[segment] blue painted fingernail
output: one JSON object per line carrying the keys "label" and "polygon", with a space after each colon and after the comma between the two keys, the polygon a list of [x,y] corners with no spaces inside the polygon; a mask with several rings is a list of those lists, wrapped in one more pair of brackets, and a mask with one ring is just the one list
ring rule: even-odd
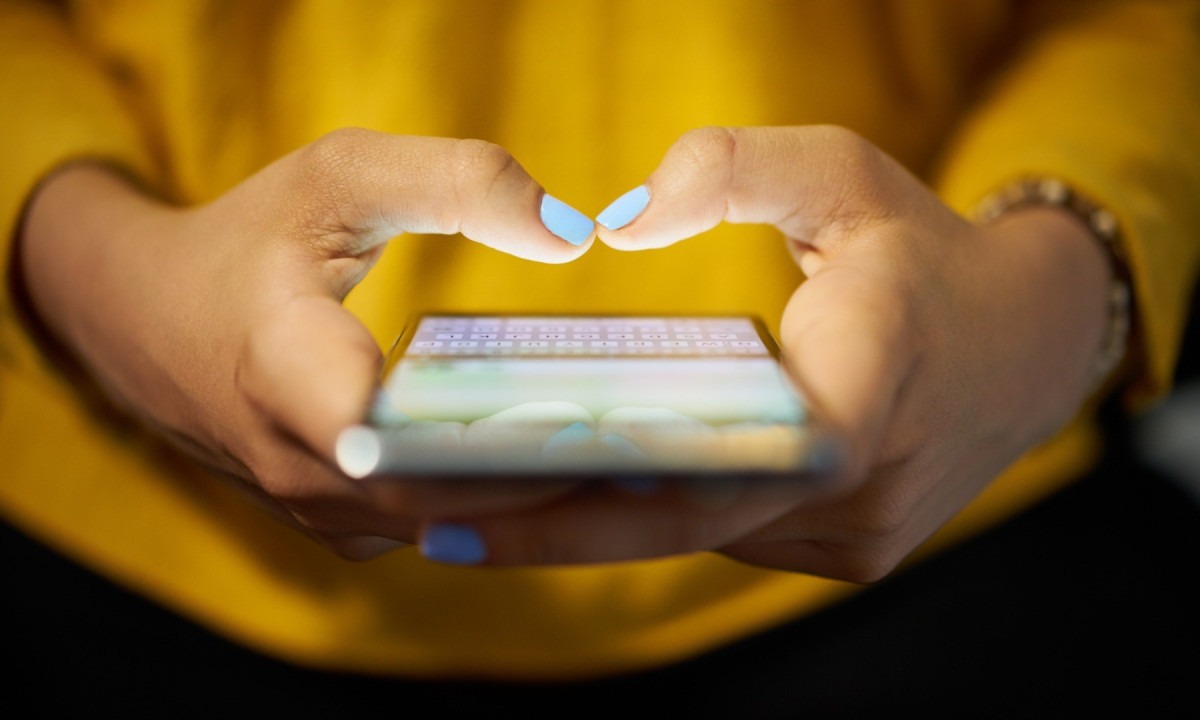
{"label": "blue painted fingernail", "polygon": [[622,435],[615,433],[609,433],[599,438],[599,439],[605,446],[614,451],[619,455],[626,458],[637,459],[643,459],[647,457],[645,453],[638,445],[628,438]]}
{"label": "blue painted fingernail", "polygon": [[646,207],[650,199],[650,193],[647,186],[643,185],[627,192],[615,200],[598,215],[596,221],[604,227],[610,230],[617,230],[627,225],[639,216]]}
{"label": "blue painted fingernail", "polygon": [[422,555],[428,559],[437,562],[458,565],[475,565],[480,563],[486,558],[486,547],[482,538],[476,530],[468,526],[452,524],[438,524],[429,527],[422,538],[420,547]]}
{"label": "blue painted fingernail", "polygon": [[543,456],[551,457],[570,450],[584,444],[590,443],[596,436],[595,432],[589,424],[579,421],[566,426],[548,438],[543,447]]}
{"label": "blue painted fingernail", "polygon": [[819,476],[825,476],[832,475],[841,470],[846,460],[844,450],[841,446],[831,441],[818,441],[814,448],[809,454],[807,458],[806,468],[811,472]]}
{"label": "blue painted fingernail", "polygon": [[545,227],[553,234],[573,245],[578,246],[583,244],[590,236],[594,229],[594,222],[589,218],[565,203],[547,194],[542,199],[540,210],[540,217]]}

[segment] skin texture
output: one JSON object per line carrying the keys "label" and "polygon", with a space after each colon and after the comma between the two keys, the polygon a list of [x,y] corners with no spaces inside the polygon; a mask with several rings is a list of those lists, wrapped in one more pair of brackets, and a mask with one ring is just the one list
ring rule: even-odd
{"label": "skin texture", "polygon": [[620,250],[647,251],[685,240],[722,222],[770,223],[779,229],[808,278],[796,291],[781,322],[781,337],[797,378],[848,444],[844,471],[819,491],[778,484],[669,487],[651,495],[567,482],[443,487],[416,479],[356,483],[340,475],[331,463],[337,433],[360,418],[380,361],[378,347],[339,302],[369,268],[386,239],[406,231],[454,233],[530,260],[564,263],[586,252],[549,234],[537,219],[541,189],[505,151],[485,143],[341,131],[283,158],[209,205],[179,210],[149,199],[103,168],[67,167],[44,184],[33,200],[17,251],[38,315],[122,406],[226,472],[289,521],[347,558],[370,558],[448,521],[474,529],[485,547],[481,563],[501,565],[590,563],[714,550],[753,564],[864,582],[883,577],[1022,452],[1045,439],[1072,417],[1091,389],[1090,365],[1102,342],[1108,269],[1102,249],[1073,217],[1056,209],[1023,209],[987,227],[975,226],[946,208],[921,182],[868,142],[839,127],[699,129],[681,137],[646,182],[652,198],[643,214],[617,232],[599,228],[598,239]]}
{"label": "skin texture", "polygon": [[282,518],[349,558],[368,558],[413,537],[414,513],[494,511],[558,493],[564,486],[532,483],[495,492],[484,487],[446,497],[423,482],[363,484],[341,476],[332,462],[338,432],[361,418],[382,357],[373,337],[339,303],[376,260],[386,240],[402,232],[456,233],[530,260],[565,263],[586,251],[549,234],[538,218],[542,189],[505,150],[485,142],[396,136],[354,129],[335,132],[270,165],[211,204],[180,210],[150,199],[105,169],[83,165],[66,168],[46,182],[30,206],[19,250],[27,284],[40,317],[81,360],[113,400],[214,467],[244,481],[244,487]]}

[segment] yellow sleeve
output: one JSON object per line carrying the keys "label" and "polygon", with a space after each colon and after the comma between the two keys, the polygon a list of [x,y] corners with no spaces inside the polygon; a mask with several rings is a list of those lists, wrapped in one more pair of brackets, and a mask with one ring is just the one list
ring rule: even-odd
{"label": "yellow sleeve", "polygon": [[[151,166],[137,128],[120,101],[119,91],[108,79],[104,71],[72,34],[67,14],[61,4],[31,0],[0,0],[0,97],[5,98],[6,110],[0,114],[0,241],[0,269],[5,279],[5,291],[0,297],[0,338],[11,338],[11,319],[15,316],[14,297],[10,285],[13,245],[22,211],[37,184],[53,169],[76,159],[94,159],[113,164],[145,178]],[[14,353],[1,352],[0,362],[8,363]]]}
{"label": "yellow sleeve", "polygon": [[1003,69],[970,110],[942,161],[937,186],[943,197],[955,208],[966,213],[988,194],[1024,175],[1058,176],[1117,214],[1132,272],[1137,313],[1134,353],[1137,371],[1126,400],[1138,404],[1162,394],[1169,386],[1200,257],[1200,3],[1193,0],[1075,0],[1067,2],[1024,2],[1009,57],[997,59]]}

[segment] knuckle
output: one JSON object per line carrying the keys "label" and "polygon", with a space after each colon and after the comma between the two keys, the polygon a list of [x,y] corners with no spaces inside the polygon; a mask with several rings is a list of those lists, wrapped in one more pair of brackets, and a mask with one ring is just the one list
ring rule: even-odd
{"label": "knuckle", "polygon": [[860,542],[870,545],[887,545],[900,535],[907,525],[908,511],[898,503],[894,502],[876,501],[856,513],[847,527]]}
{"label": "knuckle", "polygon": [[723,167],[730,168],[737,151],[737,129],[717,126],[711,126],[689,130],[678,139],[672,149],[673,154],[680,155],[700,171],[711,171]]}
{"label": "knuckle", "polygon": [[860,134],[846,127],[835,125],[817,125],[806,129],[810,136],[810,142],[849,166],[855,168],[870,167],[877,163],[880,153],[876,146]]}
{"label": "knuckle", "polygon": [[497,193],[514,192],[522,183],[531,184],[529,177],[511,153],[498,144],[476,139],[458,140],[454,148],[452,165],[455,169],[453,184],[456,201],[453,206],[446,206],[437,221],[442,228],[454,228],[469,235],[475,234],[471,228],[473,215]]}
{"label": "knuckle", "polygon": [[360,128],[349,127],[332,131],[296,151],[293,180],[300,190],[293,200],[298,216],[319,224],[326,223],[337,227],[345,207],[353,205],[352,188],[356,179],[366,173],[371,163],[373,150],[381,133]]}
{"label": "knuckle", "polygon": [[312,518],[305,510],[306,493],[303,488],[297,481],[297,477],[290,466],[267,453],[263,453],[251,459],[249,465],[258,487],[276,502],[287,509],[289,513],[303,525],[315,531],[317,530]]}
{"label": "knuckle", "polygon": [[466,185],[462,188],[478,196],[484,196],[500,183],[509,178],[520,167],[513,155],[501,146],[487,141],[472,139],[460,140],[456,146],[456,166],[459,171],[458,175]]}
{"label": "knuckle", "polygon": [[903,503],[875,501],[845,519],[843,526],[847,540],[830,549],[835,560],[837,578],[858,583],[868,583],[880,580],[895,570],[906,554],[905,536],[908,529],[909,513]]}
{"label": "knuckle", "polygon": [[357,163],[362,154],[364,148],[378,133],[360,128],[342,128],[327,133],[299,150],[299,160],[303,169],[317,178],[330,178],[342,175]]}
{"label": "knuckle", "polygon": [[837,578],[845,581],[863,584],[878,582],[892,573],[897,567],[901,558],[895,557],[881,548],[873,546],[869,548],[859,548],[853,553],[844,555],[840,560]]}
{"label": "knuckle", "polygon": [[281,345],[279,325],[260,321],[251,325],[246,334],[239,353],[234,357],[233,384],[240,395],[262,410],[264,397],[271,387],[272,369],[277,360],[281,347],[287,347],[286,343]]}
{"label": "knuckle", "polygon": [[827,184],[834,192],[827,214],[832,225],[851,232],[868,221],[886,219],[893,200],[891,190],[894,168],[886,155],[873,143],[853,130],[838,125],[823,125],[806,128],[811,145],[824,155]]}

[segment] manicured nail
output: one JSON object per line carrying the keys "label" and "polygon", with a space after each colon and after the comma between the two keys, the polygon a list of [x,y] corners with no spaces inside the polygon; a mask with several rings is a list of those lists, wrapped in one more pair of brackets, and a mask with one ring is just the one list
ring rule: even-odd
{"label": "manicured nail", "polygon": [[343,472],[350,477],[358,479],[365,478],[377,469],[382,457],[382,443],[378,433],[373,428],[358,425],[343,429],[336,440],[335,454],[337,463]]}
{"label": "manicured nail", "polygon": [[543,447],[543,456],[551,457],[589,443],[596,438],[596,433],[590,425],[581,421],[577,421],[563,428],[548,438]]}
{"label": "manicured nail", "polygon": [[[647,475],[630,474],[614,477],[611,482],[615,485],[630,493],[641,495],[649,495],[657,493],[661,487],[660,479]],[[645,460],[648,456],[638,445],[625,436],[615,433],[609,433],[599,438],[600,442],[623,458],[629,460]]]}
{"label": "manicured nail", "polygon": [[422,555],[428,559],[437,562],[458,565],[475,565],[480,563],[486,558],[486,547],[480,534],[470,526],[451,524],[438,524],[429,527],[425,532],[420,547]]}
{"label": "manicured nail", "polygon": [[619,455],[626,458],[635,459],[642,459],[646,458],[646,454],[638,445],[628,438],[622,435],[615,433],[609,433],[599,438],[599,439],[605,446],[614,451]]}
{"label": "manicured nail", "polygon": [[841,471],[846,461],[844,448],[840,445],[831,440],[829,441],[818,441],[806,459],[806,469],[817,476],[831,476]]}
{"label": "manicured nail", "polygon": [[590,236],[594,229],[594,222],[589,218],[573,208],[548,194],[543,196],[540,211],[540,217],[545,227],[553,234],[573,245],[578,246],[583,244]]}
{"label": "manicured nail", "polygon": [[646,207],[650,199],[650,193],[647,186],[643,185],[627,192],[615,200],[598,215],[596,221],[604,227],[610,230],[617,230],[627,225],[639,216]]}

